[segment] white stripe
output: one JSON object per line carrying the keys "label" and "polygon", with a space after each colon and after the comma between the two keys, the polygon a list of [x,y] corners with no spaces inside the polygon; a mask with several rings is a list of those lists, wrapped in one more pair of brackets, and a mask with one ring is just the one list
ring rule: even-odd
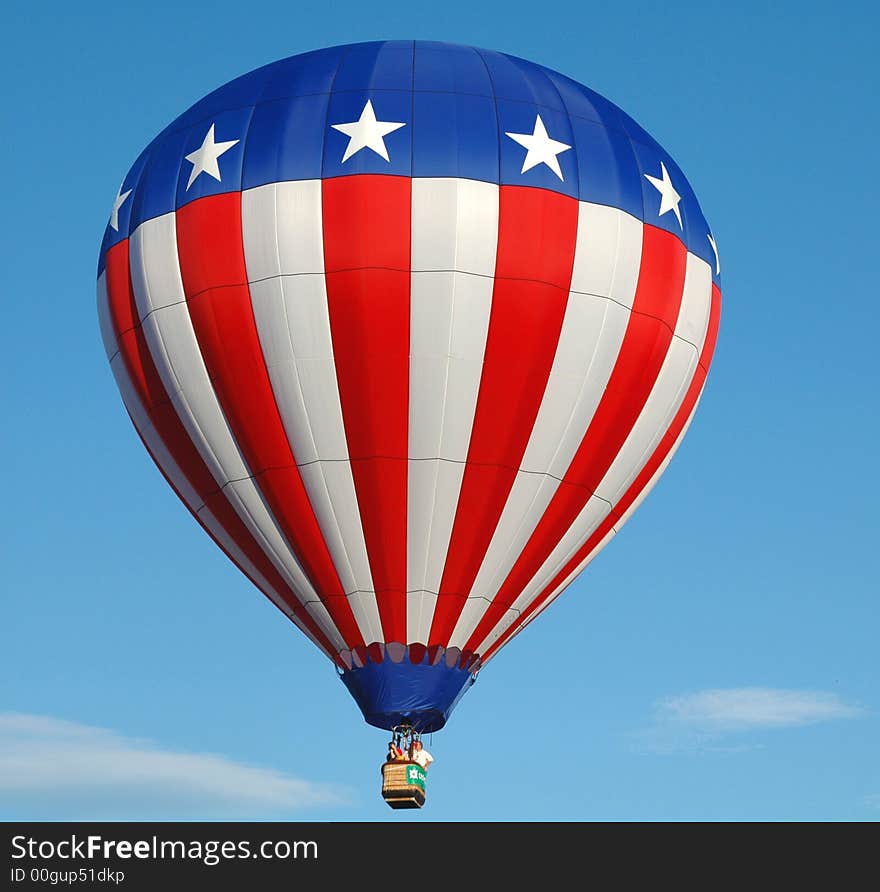
{"label": "white stripe", "polygon": [[607,296],[628,308],[632,309],[641,263],[642,239],[642,221],[615,208],[580,201],[579,208],[576,255],[572,275],[571,290],[580,293]]}
{"label": "white stripe", "polygon": [[318,596],[267,508],[233,437],[208,375],[188,311],[179,268],[174,214],[169,214],[143,222],[130,238],[130,256],[132,283],[145,337],[158,373],[187,434],[231,504],[286,582],[314,616],[319,626],[336,647],[343,650],[346,645],[325,609],[317,604]]}
{"label": "white stripe", "polygon": [[467,601],[449,642],[462,648],[479,623],[544,514],[581,443],[603,395],[618,356],[628,323],[636,289],[642,244],[642,224],[620,210],[580,202],[572,281],[585,292],[570,292],[559,340],[546,388],[520,468]]}
{"label": "white stripe", "polygon": [[498,185],[467,180],[418,178],[412,180],[412,268],[411,283],[407,538],[407,641],[427,644],[460,493],[481,378],[493,291],[498,225]]}
{"label": "white stripe", "polygon": [[143,439],[155,462],[165,474],[184,502],[260,591],[264,593],[313,643],[326,653],[325,649],[293,613],[288,605],[249,560],[227,533],[201,499],[166,448],[136,393],[122,357],[119,353],[118,346],[110,317],[105,272],[98,279],[98,311],[105,348],[111,361],[111,368],[125,406],[137,431]]}
{"label": "white stripe", "polygon": [[323,261],[321,181],[295,181],[268,185],[242,192],[242,224],[245,254],[254,316],[276,403],[308,497],[363,638],[367,643],[384,640],[350,463],[336,375]]}
{"label": "white stripe", "polygon": [[[698,397],[692,410],[678,437],[665,458],[651,478],[623,515],[596,546],[554,590],[543,599],[541,603],[519,626],[505,642],[505,646],[553,602],[574,580],[608,544],[638,508],[662,476],[680,445],[696,413],[700,398]],[[504,620],[485,641],[485,650],[504,633],[505,629],[517,620],[519,611],[515,616]],[[494,653],[485,662],[495,657]]]}
{"label": "white stripe", "polygon": [[[688,253],[682,297],[673,338],[655,382],[645,404],[617,455],[584,508],[545,561],[511,606],[514,611],[523,611],[587,540],[626,491],[648,461],[671,424],[683,401],[694,375],[707,331],[711,299],[711,269],[705,261]],[[477,648],[478,652],[488,647],[504,630],[497,625],[495,631]],[[697,339],[696,345],[681,338],[684,333]],[[512,617],[504,617],[508,625]]]}

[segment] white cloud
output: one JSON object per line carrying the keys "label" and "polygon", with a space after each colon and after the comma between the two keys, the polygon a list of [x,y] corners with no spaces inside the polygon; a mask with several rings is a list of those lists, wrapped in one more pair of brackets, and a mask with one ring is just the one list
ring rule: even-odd
{"label": "white cloud", "polygon": [[[655,753],[703,752],[734,753],[757,748],[762,744],[741,737],[745,732],[797,727],[835,720],[856,718],[865,714],[863,709],[845,702],[835,693],[755,687],[711,689],[662,699],[655,704],[654,721],[651,727],[632,735],[637,749]],[[735,734],[741,735],[739,740],[724,740]]]}
{"label": "white cloud", "polygon": [[128,738],[108,730],[49,717],[16,713],[0,713],[0,797],[5,811],[12,810],[20,817],[69,818],[169,819],[192,817],[208,819],[287,814],[308,808],[344,804],[347,795],[338,788],[293,777],[279,771],[247,765],[217,754],[171,751],[148,741]]}
{"label": "white cloud", "polygon": [[804,691],[754,687],[725,689],[713,689],[661,700],[657,706],[658,718],[662,721],[679,722],[708,730],[743,730],[755,728],[777,728],[807,725],[832,720],[858,717],[864,713],[861,709],[843,702],[837,694],[818,691]]}

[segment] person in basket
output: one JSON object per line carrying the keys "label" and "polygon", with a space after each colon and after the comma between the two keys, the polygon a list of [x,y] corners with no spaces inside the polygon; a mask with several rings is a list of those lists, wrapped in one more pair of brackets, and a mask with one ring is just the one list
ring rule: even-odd
{"label": "person in basket", "polygon": [[413,742],[412,749],[412,760],[419,764],[422,768],[427,770],[428,767],[434,760],[430,753],[424,748],[422,743],[419,739]]}

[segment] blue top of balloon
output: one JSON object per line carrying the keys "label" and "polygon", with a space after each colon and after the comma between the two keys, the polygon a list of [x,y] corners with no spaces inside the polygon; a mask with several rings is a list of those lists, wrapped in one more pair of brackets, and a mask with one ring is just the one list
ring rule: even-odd
{"label": "blue top of balloon", "polygon": [[[115,216],[118,229],[107,225],[98,272],[107,248],[127,237],[143,221],[169,212],[205,195],[244,190],[272,182],[326,178],[363,173],[423,177],[454,177],[548,189],[591,203],[613,206],[680,236],[689,250],[718,270],[709,229],[689,182],[667,152],[627,114],[594,91],[546,67],[499,52],[430,41],[389,41],[352,44],[323,49],[277,61],[237,78],[206,96],[175,120],[142,153],[123,180],[120,196],[132,189],[131,199],[121,203]],[[374,151],[361,151],[343,160],[351,138],[337,126],[359,121],[368,101],[377,121],[401,124],[382,138],[389,160]],[[224,152],[222,182],[206,175],[189,185],[187,156],[200,148],[212,123],[216,143],[237,141]],[[527,141],[537,134],[552,140],[551,154],[528,167]],[[658,185],[668,178],[681,202],[667,204]]]}

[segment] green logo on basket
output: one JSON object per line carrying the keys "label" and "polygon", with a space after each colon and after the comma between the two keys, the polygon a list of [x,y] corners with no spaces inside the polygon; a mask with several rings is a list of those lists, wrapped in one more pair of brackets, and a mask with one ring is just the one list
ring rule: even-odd
{"label": "green logo on basket", "polygon": [[417,765],[409,765],[407,767],[406,776],[408,784],[417,786],[423,791],[425,790],[426,782],[426,773],[424,769]]}

